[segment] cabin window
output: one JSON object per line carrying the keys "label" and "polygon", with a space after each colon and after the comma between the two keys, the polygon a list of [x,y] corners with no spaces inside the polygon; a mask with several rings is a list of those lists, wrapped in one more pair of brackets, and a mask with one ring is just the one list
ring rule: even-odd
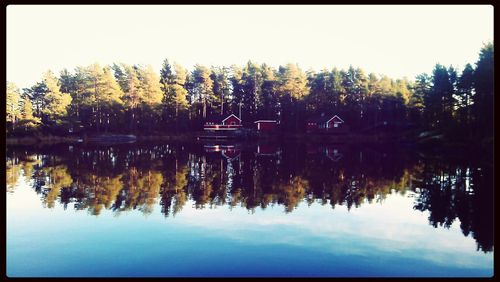
{"label": "cabin window", "polygon": [[236,125],[236,122],[232,121],[230,124],[232,125]]}
{"label": "cabin window", "polygon": [[334,123],[334,127],[337,128],[338,127],[338,123]]}

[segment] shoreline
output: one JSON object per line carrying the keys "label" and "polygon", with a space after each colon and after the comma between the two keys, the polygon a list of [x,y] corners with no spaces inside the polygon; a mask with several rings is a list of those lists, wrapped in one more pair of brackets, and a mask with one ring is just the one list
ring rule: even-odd
{"label": "shoreline", "polygon": [[[410,146],[425,147],[440,147],[444,146],[453,147],[470,147],[478,144],[463,142],[447,142],[443,140],[423,140],[416,137],[415,132],[388,134],[384,133],[374,134],[367,134],[351,133],[340,135],[308,134],[307,133],[287,134],[263,134],[252,138],[240,139],[204,140],[197,138],[197,132],[191,132],[182,134],[170,135],[138,135],[136,142],[155,142],[159,141],[178,142],[250,142],[258,141],[273,142],[295,142],[318,143],[340,143],[363,144],[405,144]],[[83,144],[95,144],[96,142],[87,141],[88,137],[74,136],[39,135],[35,136],[11,137],[6,137],[6,146],[24,145],[28,146],[33,145],[37,145],[70,144],[74,143]],[[116,142],[108,142],[112,144]]]}

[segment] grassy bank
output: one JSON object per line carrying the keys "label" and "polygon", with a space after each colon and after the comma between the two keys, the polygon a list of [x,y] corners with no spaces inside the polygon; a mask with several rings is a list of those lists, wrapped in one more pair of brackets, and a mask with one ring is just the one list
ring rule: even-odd
{"label": "grassy bank", "polygon": [[[480,147],[487,147],[492,144],[492,140],[486,140],[483,142],[466,142],[462,140],[443,138],[442,133],[432,132],[433,133],[410,131],[405,132],[366,134],[361,134],[352,132],[347,134],[338,135],[318,134],[294,133],[278,134],[261,134],[248,140],[260,140],[268,142],[302,142],[325,143],[348,143],[355,144],[372,143],[370,144],[400,143],[411,144],[420,147],[452,147],[456,148],[467,147],[472,145]],[[87,142],[87,136],[66,136],[44,135],[36,135],[38,136],[6,137],[6,145],[29,145],[67,143],[75,143],[80,141]],[[191,142],[197,140],[197,132],[186,133],[171,135],[166,134],[144,135],[137,135],[137,142]],[[243,140],[235,140],[235,142],[247,141],[248,139]]]}
{"label": "grassy bank", "polygon": [[46,144],[69,143],[74,143],[79,141],[80,137],[70,136],[58,136],[47,135],[43,136],[35,136],[13,137],[6,137],[6,145],[35,145],[42,144],[40,145]]}

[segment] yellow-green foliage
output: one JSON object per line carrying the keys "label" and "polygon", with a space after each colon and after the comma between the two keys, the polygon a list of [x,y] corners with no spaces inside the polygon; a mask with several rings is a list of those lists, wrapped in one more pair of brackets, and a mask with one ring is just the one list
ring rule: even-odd
{"label": "yellow-green foliage", "polygon": [[70,94],[61,92],[58,80],[50,70],[44,74],[43,81],[48,91],[45,95],[44,98],[45,107],[41,111],[46,115],[53,121],[60,123],[67,115],[67,110],[69,105],[71,104],[72,98]]}

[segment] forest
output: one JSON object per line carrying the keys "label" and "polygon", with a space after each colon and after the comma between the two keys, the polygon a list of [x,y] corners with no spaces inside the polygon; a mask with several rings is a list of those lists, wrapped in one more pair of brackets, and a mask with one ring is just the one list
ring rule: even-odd
{"label": "forest", "polygon": [[158,75],[151,65],[131,65],[120,63],[104,66],[97,63],[87,66],[79,66],[72,72],[65,69],[57,75],[50,71],[46,72],[38,83],[28,88],[19,89],[13,82],[7,82],[6,109],[6,128],[8,137],[17,136],[57,135],[115,133],[131,133],[139,135],[175,135],[201,130],[203,122],[209,116],[232,113],[240,115],[245,126],[251,126],[256,119],[279,119],[282,132],[299,133],[304,132],[305,120],[321,113],[340,114],[354,131],[371,127],[383,121],[409,125],[421,132],[432,130],[441,132],[453,140],[493,142],[493,42],[484,44],[474,65],[468,64],[462,69],[436,64],[431,74],[423,73],[411,80],[407,78],[396,79],[373,73],[366,74],[361,68],[310,70],[304,71],[296,64],[287,64],[276,69],[266,64],[257,64],[251,61],[243,66],[211,66],[195,65],[192,71],[165,59]]}

